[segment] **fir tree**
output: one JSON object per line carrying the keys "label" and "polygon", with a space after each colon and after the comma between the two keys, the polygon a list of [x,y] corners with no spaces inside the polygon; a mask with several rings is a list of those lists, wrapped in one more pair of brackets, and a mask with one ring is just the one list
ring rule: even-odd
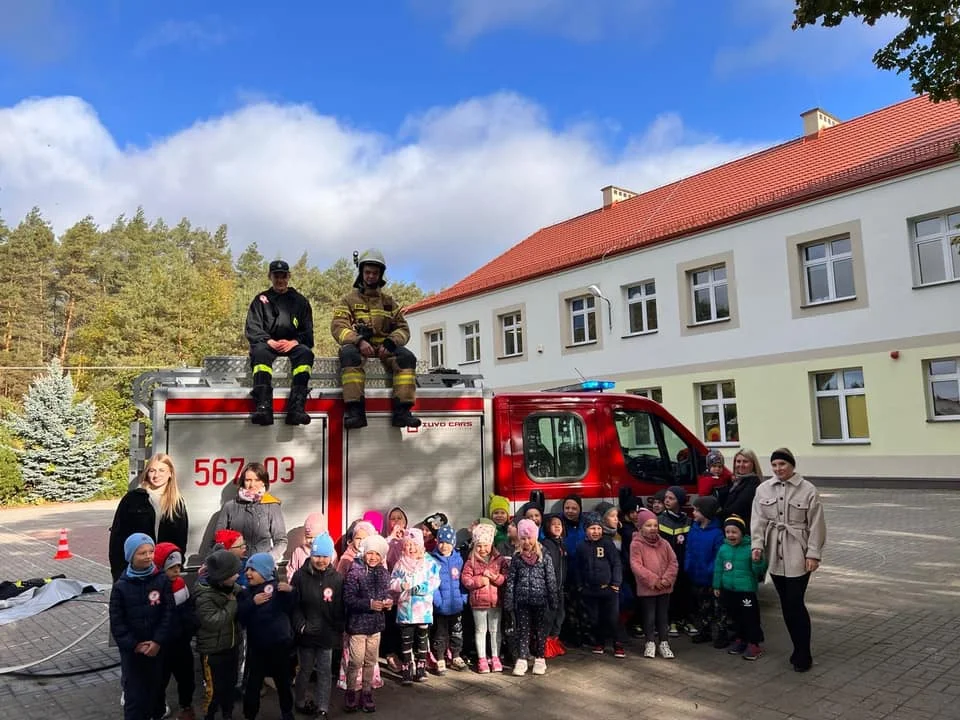
{"label": "fir tree", "polygon": [[96,409],[91,399],[76,403],[74,384],[69,374],[64,372],[59,361],[55,358],[49,365],[46,375],[37,377],[24,396],[23,415],[11,414],[5,424],[22,442],[22,448],[17,448],[25,494],[28,500],[76,501],[90,498],[106,486],[103,472],[118,458],[109,441],[98,441],[94,420]]}

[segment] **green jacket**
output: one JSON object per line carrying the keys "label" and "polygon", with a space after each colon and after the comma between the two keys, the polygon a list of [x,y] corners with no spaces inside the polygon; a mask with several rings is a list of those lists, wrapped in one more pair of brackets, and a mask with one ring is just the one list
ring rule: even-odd
{"label": "green jacket", "polygon": [[718,589],[739,592],[757,592],[758,582],[765,574],[768,565],[765,558],[758,562],[753,561],[751,555],[751,545],[749,536],[744,536],[739,544],[734,546],[726,542],[720,547],[715,561],[713,583],[713,588]]}
{"label": "green jacket", "polygon": [[236,585],[228,592],[223,589],[211,586],[203,582],[198,582],[195,587],[195,603],[198,626],[197,637],[197,652],[207,655],[229,650],[237,646],[239,631],[237,616],[237,595],[238,589]]}

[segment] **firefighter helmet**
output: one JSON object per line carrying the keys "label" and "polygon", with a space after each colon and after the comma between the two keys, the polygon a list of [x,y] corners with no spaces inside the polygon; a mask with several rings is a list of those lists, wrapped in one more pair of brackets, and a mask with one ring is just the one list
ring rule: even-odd
{"label": "firefighter helmet", "polygon": [[382,287],[386,284],[384,277],[387,266],[383,254],[379,249],[372,248],[366,250],[360,254],[357,262],[358,270],[358,275],[354,285],[359,288],[363,288],[363,266],[366,264],[372,264],[378,266],[381,272],[379,286]]}

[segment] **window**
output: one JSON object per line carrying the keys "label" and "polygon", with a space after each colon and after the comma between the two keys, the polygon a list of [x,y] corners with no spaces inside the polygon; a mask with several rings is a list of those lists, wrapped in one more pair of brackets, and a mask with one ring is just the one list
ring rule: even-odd
{"label": "window", "polygon": [[509,357],[523,354],[523,336],[522,317],[521,312],[507,314],[500,317],[503,340],[503,357]]}
{"label": "window", "polygon": [[473,322],[462,325],[461,327],[464,344],[464,361],[467,363],[478,362],[480,359],[480,343],[479,322]]}
{"label": "window", "polygon": [[657,330],[657,306],[655,281],[650,280],[627,288],[627,301],[629,324],[629,334],[635,334],[653,332]]}
{"label": "window", "polygon": [[690,276],[694,315],[692,320],[696,323],[712,322],[729,318],[730,314],[727,279],[726,265],[711,267],[693,271]]}
{"label": "window", "polygon": [[960,358],[932,359],[926,363],[928,378],[927,384],[929,397],[930,419],[960,419]]}
{"label": "window", "polygon": [[661,419],[646,412],[616,408],[613,414],[625,465],[632,476],[642,480],[661,483],[666,486],[693,482],[695,468],[691,451],[686,442]]}
{"label": "window", "polygon": [[428,348],[429,365],[430,369],[443,367],[444,363],[444,353],[443,330],[437,329],[426,333],[427,344]]}
{"label": "window", "polygon": [[852,442],[868,440],[869,436],[865,390],[862,368],[851,368],[840,370],[816,373],[814,377],[818,438],[820,442]]}
{"label": "window", "polygon": [[524,421],[524,454],[527,473],[535,480],[550,480],[558,478],[570,478],[577,479],[585,476],[587,465],[587,453],[585,428],[582,420],[579,416],[568,413],[530,415]]}
{"label": "window", "polygon": [[635,388],[626,390],[627,393],[647,398],[653,400],[658,403],[662,404],[662,387],[648,387],[646,388]]}
{"label": "window", "polygon": [[583,296],[574,298],[568,301],[571,330],[571,344],[576,345],[597,342],[597,330],[595,300],[594,296]]}
{"label": "window", "polygon": [[912,223],[912,235],[915,269],[921,285],[960,279],[960,211],[934,217],[917,220]]}
{"label": "window", "polygon": [[801,248],[802,255],[806,304],[812,304],[834,301],[856,297],[851,240],[849,236],[810,244]]}
{"label": "window", "polygon": [[735,385],[733,380],[724,382],[703,384],[699,385],[699,396],[703,435],[705,442],[709,444],[727,444],[731,445],[739,443],[739,437]]}

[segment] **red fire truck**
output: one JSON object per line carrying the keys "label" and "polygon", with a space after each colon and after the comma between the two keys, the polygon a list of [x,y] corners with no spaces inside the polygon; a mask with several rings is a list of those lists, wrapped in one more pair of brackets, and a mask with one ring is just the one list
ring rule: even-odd
{"label": "red fire truck", "polygon": [[[366,511],[403,506],[413,523],[440,510],[460,529],[484,514],[490,493],[506,496],[515,508],[530,498],[532,491],[541,491],[549,509],[570,493],[583,497],[585,510],[604,499],[616,503],[622,487],[642,497],[674,484],[692,491],[698,474],[704,470],[706,447],[659,403],[636,395],[603,392],[614,384],[594,381],[543,392],[497,393],[483,386],[481,376],[440,373],[419,373],[415,412],[424,422],[418,429],[391,427],[389,390],[378,364],[369,364],[367,394],[368,428],[345,432],[342,426],[343,407],[336,359],[317,359],[306,409],[313,421],[307,426],[287,426],[281,420],[287,392],[279,386],[274,400],[279,422],[267,427],[251,425],[247,357],[218,357],[205,360],[203,367],[144,373],[134,383],[135,404],[152,423],[152,445],[147,446],[145,424],[137,423],[131,435],[131,473],[136,474],[153,452],[170,454],[190,513],[189,564],[194,565],[209,546],[220,506],[235,495],[242,468],[250,461],[263,462],[271,476],[270,492],[280,499],[292,546],[308,512],[323,511],[335,538]],[[285,365],[281,358],[274,372],[278,386],[284,381]]]}

